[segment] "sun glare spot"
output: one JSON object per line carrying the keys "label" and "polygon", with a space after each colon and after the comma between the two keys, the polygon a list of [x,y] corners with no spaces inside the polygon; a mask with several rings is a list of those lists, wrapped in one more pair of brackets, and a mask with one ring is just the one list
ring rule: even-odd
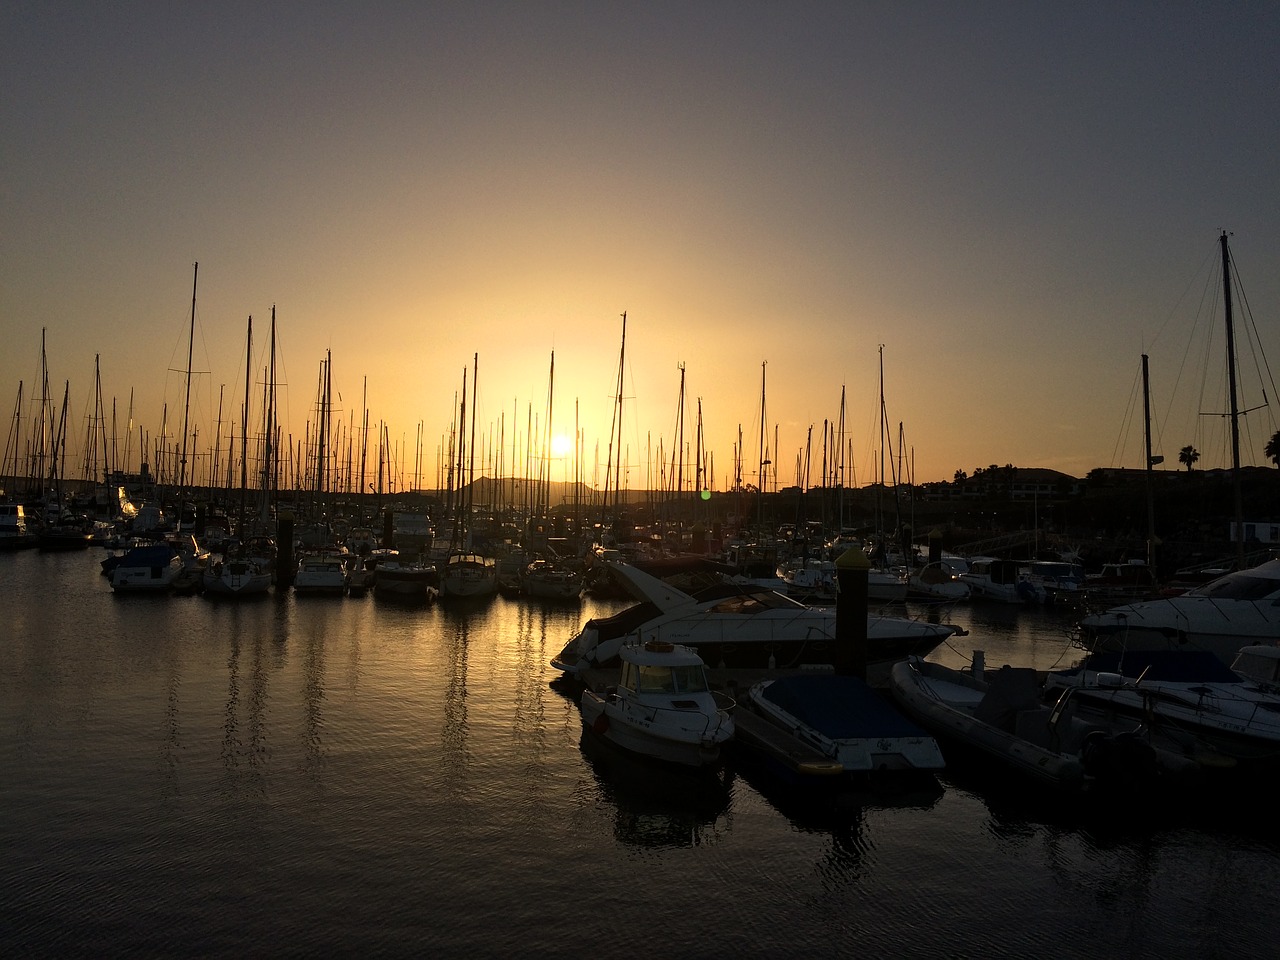
{"label": "sun glare spot", "polygon": [[565,457],[571,453],[573,446],[572,439],[562,434],[558,434],[553,437],[551,444],[551,448],[553,456],[558,457]]}

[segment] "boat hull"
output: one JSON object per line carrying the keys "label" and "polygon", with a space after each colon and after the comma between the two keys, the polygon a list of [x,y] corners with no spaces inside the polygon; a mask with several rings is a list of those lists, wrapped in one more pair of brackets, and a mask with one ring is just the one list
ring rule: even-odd
{"label": "boat hull", "polygon": [[722,759],[721,743],[713,740],[687,737],[678,739],[644,727],[624,716],[603,697],[591,690],[584,690],[581,696],[580,704],[584,727],[595,735],[628,752],[666,763],[695,768],[713,766]]}

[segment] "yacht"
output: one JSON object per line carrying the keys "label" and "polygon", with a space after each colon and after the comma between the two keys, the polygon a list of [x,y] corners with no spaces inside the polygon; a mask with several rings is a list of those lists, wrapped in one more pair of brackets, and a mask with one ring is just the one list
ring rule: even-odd
{"label": "yacht", "polygon": [[[655,640],[686,645],[698,653],[708,665],[716,667],[780,668],[807,665],[833,665],[836,649],[836,610],[806,606],[775,591],[750,583],[720,579],[687,592],[622,560],[608,560],[611,575],[638,602],[611,617],[589,619],[550,662],[554,668],[578,677],[586,668],[617,666],[622,647],[631,642]],[[868,665],[885,664],[912,654],[924,656],[960,629],[953,625],[874,615],[867,615]]]}

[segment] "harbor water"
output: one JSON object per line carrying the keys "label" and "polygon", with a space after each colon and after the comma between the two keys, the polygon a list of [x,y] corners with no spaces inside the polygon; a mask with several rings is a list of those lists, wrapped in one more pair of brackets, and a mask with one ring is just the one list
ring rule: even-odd
{"label": "harbor water", "polygon": [[[177,596],[115,596],[98,570],[100,554],[23,552],[0,557],[6,584],[3,625],[0,863],[0,956],[177,956],[585,957],[614,952],[657,957],[1276,957],[1273,927],[1280,888],[1280,838],[1269,798],[1164,796],[1101,806],[1051,798],[982,770],[955,768],[924,785],[806,791],[782,783],[736,752],[717,776],[678,774],[629,760],[585,737],[575,699],[557,686],[549,660],[586,617],[619,609],[616,600],[547,605],[498,598],[481,605],[406,608],[367,598],[276,597],[241,603]],[[1068,666],[1071,611],[971,605],[944,614],[969,631],[932,655],[954,666],[982,648],[988,665]]]}

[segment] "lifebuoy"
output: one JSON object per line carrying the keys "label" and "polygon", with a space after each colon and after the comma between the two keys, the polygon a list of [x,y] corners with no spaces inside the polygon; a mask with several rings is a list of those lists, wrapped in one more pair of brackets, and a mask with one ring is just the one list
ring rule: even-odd
{"label": "lifebuoy", "polygon": [[655,640],[651,640],[645,643],[645,649],[650,652],[672,652],[675,646],[669,642]]}

